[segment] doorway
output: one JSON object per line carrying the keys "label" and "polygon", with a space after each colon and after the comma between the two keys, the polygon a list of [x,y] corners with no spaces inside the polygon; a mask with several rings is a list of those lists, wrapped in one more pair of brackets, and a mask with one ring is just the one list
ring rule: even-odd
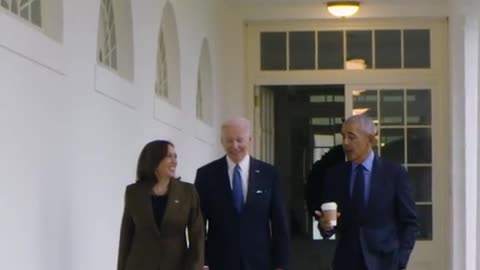
{"label": "doorway", "polygon": [[[262,105],[268,100],[273,98],[273,111],[271,121],[264,121],[270,117],[261,117],[268,114],[265,110],[259,110],[262,126],[256,130],[271,130],[273,125],[275,130],[272,140],[264,141],[269,136],[262,136],[262,145],[272,145],[272,151],[261,151],[261,155],[275,164],[283,178],[284,189],[286,197],[291,236],[292,269],[325,270],[329,269],[335,247],[335,240],[325,240],[321,238],[317,228],[317,222],[308,212],[305,200],[305,183],[313,163],[317,160],[332,147],[341,143],[340,130],[345,111],[345,85],[286,85],[284,86],[263,86],[259,88],[258,93]],[[269,157],[273,151],[273,160]]]}
{"label": "doorway", "polygon": [[279,85],[256,87],[256,97],[258,101],[255,131],[260,131],[257,135],[261,151],[257,153],[259,158],[275,165],[280,170],[289,218],[291,241],[292,267],[297,270],[310,269],[318,270],[329,269],[335,247],[336,241],[322,239],[317,228],[317,223],[308,210],[305,199],[308,191],[315,194],[315,190],[305,188],[307,177],[314,163],[333,147],[341,143],[341,125],[344,118],[354,114],[364,113],[372,117],[378,128],[378,142],[374,149],[377,155],[402,164],[407,169],[414,192],[420,229],[417,235],[417,241],[411,263],[412,269],[422,269],[426,258],[433,261],[432,243],[445,240],[441,230],[434,230],[434,224],[442,224],[446,217],[440,214],[444,201],[440,200],[434,203],[434,194],[445,194],[445,185],[434,185],[433,179],[439,179],[438,171],[433,164],[442,163],[432,146],[440,138],[431,135],[440,133],[437,126],[432,125],[433,121],[431,87],[408,85]]}

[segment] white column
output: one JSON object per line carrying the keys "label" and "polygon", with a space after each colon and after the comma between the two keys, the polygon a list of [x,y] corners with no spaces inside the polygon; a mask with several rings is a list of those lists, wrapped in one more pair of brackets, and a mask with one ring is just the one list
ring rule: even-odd
{"label": "white column", "polygon": [[[477,83],[476,81],[477,93],[480,91],[480,35],[477,31],[477,60],[476,67]],[[476,191],[477,197],[477,215],[476,226],[477,230],[480,226],[480,200],[477,195],[480,194],[480,185],[477,181],[477,193]],[[477,160],[477,180],[480,178],[480,157]],[[477,239],[476,237],[477,250],[480,250],[480,232],[477,231]],[[476,255],[476,269],[480,269],[480,256]],[[480,156],[480,143],[478,143],[477,154],[478,152]],[[478,99],[476,101],[480,107],[480,95],[478,95]],[[477,21],[480,22],[480,13],[477,16]],[[480,3],[478,6],[476,10],[480,10]],[[478,113],[478,119],[480,119],[480,110]],[[479,129],[478,134],[480,134],[480,126],[477,128]]]}
{"label": "white column", "polygon": [[477,243],[477,200],[478,164],[478,83],[478,47],[479,27],[478,20],[473,17],[466,17],[465,24],[465,81],[465,111],[466,123],[465,132],[466,162],[465,167],[466,173],[465,177],[466,183],[465,195],[466,205],[466,218],[465,222],[466,236],[466,269],[476,269]]}
{"label": "white column", "polygon": [[478,60],[479,28],[477,19],[457,13],[451,16],[450,25],[451,92],[451,123],[452,128],[451,147],[452,169],[451,173],[452,185],[452,254],[451,269],[476,270],[477,258],[477,210],[478,150],[478,93]]}

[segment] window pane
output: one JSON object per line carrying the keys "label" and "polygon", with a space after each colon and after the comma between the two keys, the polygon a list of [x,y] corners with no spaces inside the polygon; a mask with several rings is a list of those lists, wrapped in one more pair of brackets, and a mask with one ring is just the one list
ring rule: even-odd
{"label": "window pane", "polygon": [[20,12],[20,16],[25,19],[25,20],[30,21],[29,14],[29,6],[24,6],[26,7],[21,8]]}
{"label": "window pane", "polygon": [[103,57],[103,53],[101,47],[98,52],[98,61],[102,63],[103,63],[103,59],[104,61]]}
{"label": "window pane", "polygon": [[371,117],[374,120],[378,120],[377,111],[377,90],[353,90],[353,115],[360,114],[364,113]]}
{"label": "window pane", "polygon": [[400,30],[376,30],[375,33],[375,68],[401,68],[401,34]]}
{"label": "window pane", "polygon": [[408,172],[414,192],[416,202],[432,202],[432,167],[408,167]]}
{"label": "window pane", "polygon": [[112,5],[111,1],[105,0],[101,0],[101,6],[100,21],[102,22],[100,32],[99,38],[102,42],[102,48],[98,48],[102,52],[102,56],[98,59],[103,59],[102,63],[116,70],[118,66],[116,46],[114,17],[113,12]]}
{"label": "window pane", "polygon": [[111,67],[115,69],[117,69],[117,56],[116,49],[114,48],[111,53]]}
{"label": "window pane", "polygon": [[286,70],[286,56],[287,52],[286,47],[286,32],[262,32],[260,37],[261,41],[261,70]]}
{"label": "window pane", "polygon": [[430,34],[429,30],[404,30],[404,58],[405,68],[430,68]]}
{"label": "window pane", "polygon": [[343,69],[344,65],[343,42],[343,31],[322,31],[318,33],[318,69]]}
{"label": "window pane", "polygon": [[[315,118],[311,118],[311,125],[324,126],[331,126],[333,123],[335,119],[336,118],[324,117],[313,117]],[[331,137],[331,135],[328,135],[328,137]],[[321,136],[322,135],[317,135],[320,136]],[[322,137],[318,137],[320,138]],[[317,144],[316,146],[318,146]]]}
{"label": "window pane", "polygon": [[380,96],[381,97],[380,102],[380,109],[382,113],[381,118],[381,122],[380,120],[381,125],[404,125],[404,101],[403,90],[390,90],[388,91],[381,91]]}
{"label": "window pane", "polygon": [[110,39],[111,47],[116,47],[116,35],[115,28],[113,25],[111,34]]}
{"label": "window pane", "polygon": [[313,95],[309,96],[309,101],[312,103],[344,103],[345,101],[344,96],[336,95]]}
{"label": "window pane", "polygon": [[328,149],[334,146],[334,136],[332,135],[318,134],[314,134],[314,145],[317,149],[324,148]]}
{"label": "window pane", "polygon": [[11,11],[16,14],[18,14],[18,5],[17,0],[11,0]]}
{"label": "window pane", "polygon": [[1,6],[7,9],[9,9],[9,6],[6,0],[1,0],[0,3]]}
{"label": "window pane", "polygon": [[417,233],[417,239],[424,240],[432,240],[433,235],[432,232],[432,205],[417,205],[417,221],[419,225],[419,230]]}
{"label": "window pane", "polygon": [[109,9],[108,10],[108,26],[109,28],[113,27],[114,21],[114,12],[113,7]]}
{"label": "window pane", "polygon": [[35,25],[39,26],[43,25],[41,23],[41,17],[42,19],[41,12],[41,1],[39,0],[34,0],[31,5],[31,20]]}
{"label": "window pane", "polygon": [[405,163],[405,146],[404,129],[400,128],[396,128],[394,129],[381,129],[380,134],[380,138],[381,154],[382,158],[389,160],[394,161],[401,163]]}
{"label": "window pane", "polygon": [[290,58],[289,65],[290,69],[315,69],[315,32],[311,31],[312,32],[289,32],[289,54]]}
{"label": "window pane", "polygon": [[[365,64],[365,68],[371,68],[372,58],[372,31],[347,31],[347,69],[349,69],[349,62],[353,61],[355,67],[358,67],[357,63],[361,62]],[[361,69],[360,67],[357,69]]]}
{"label": "window pane", "polygon": [[430,128],[407,128],[407,163],[414,164],[412,163],[429,164],[432,162],[431,145],[431,132]]}
{"label": "window pane", "polygon": [[430,90],[407,90],[407,123],[417,125],[431,125],[431,101]]}

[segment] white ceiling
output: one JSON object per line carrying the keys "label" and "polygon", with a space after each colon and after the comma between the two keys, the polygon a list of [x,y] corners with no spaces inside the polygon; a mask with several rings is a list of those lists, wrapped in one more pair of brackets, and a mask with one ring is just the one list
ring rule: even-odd
{"label": "white ceiling", "polygon": [[[237,6],[248,5],[292,5],[298,4],[296,5],[313,4],[326,4],[330,0],[223,0],[226,2]],[[386,4],[390,3],[394,4],[399,2],[399,0],[359,0],[360,4],[364,3],[368,4],[369,3],[379,3]],[[449,1],[447,0],[401,0],[402,3],[408,2],[415,3],[421,2],[438,3],[444,3]],[[331,0],[334,1],[336,0]]]}
{"label": "white ceiling", "polygon": [[[221,0],[235,10],[237,16],[244,20],[249,21],[265,20],[269,21],[286,20],[302,20],[317,19],[321,18],[325,19],[334,18],[326,9],[326,3],[333,0]],[[370,18],[388,18],[411,17],[443,17],[448,16],[449,12],[450,2],[473,1],[480,2],[480,0],[359,0],[360,4],[360,12],[354,17],[359,19]]]}

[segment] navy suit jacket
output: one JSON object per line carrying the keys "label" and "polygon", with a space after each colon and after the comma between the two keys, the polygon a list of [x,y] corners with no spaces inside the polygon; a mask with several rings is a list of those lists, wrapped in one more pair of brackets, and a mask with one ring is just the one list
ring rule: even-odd
{"label": "navy suit jacket", "polygon": [[279,267],[287,270],[289,244],[286,213],[280,187],[280,182],[277,170],[273,166],[258,160],[251,158],[250,163],[247,198],[242,213],[238,212],[234,206],[228,171],[227,158],[223,157],[198,169],[196,174],[195,185],[199,194],[201,207],[205,221],[209,223],[206,239],[206,264],[213,270],[269,270]]}
{"label": "navy suit jacket", "polygon": [[346,162],[331,169],[327,174],[323,197],[324,202],[335,201],[338,205],[338,211],[342,214],[339,218],[335,232],[339,238],[333,263],[333,270],[348,270],[356,268],[349,259],[355,251],[353,250],[360,240],[360,246],[366,264],[369,270],[396,270],[405,268],[416,239],[417,227],[415,204],[411,187],[405,170],[401,165],[392,163],[375,156],[371,173],[370,192],[363,218],[359,219],[357,213],[355,213],[350,193],[351,162]]}

